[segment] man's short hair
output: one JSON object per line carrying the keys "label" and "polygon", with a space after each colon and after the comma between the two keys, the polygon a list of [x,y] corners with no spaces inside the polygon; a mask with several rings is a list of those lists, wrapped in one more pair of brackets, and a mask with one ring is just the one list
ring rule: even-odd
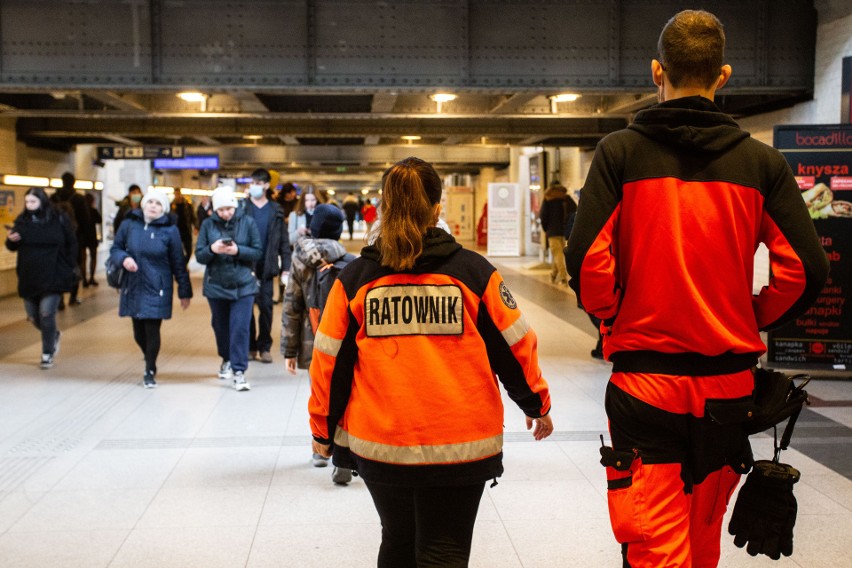
{"label": "man's short hair", "polygon": [[724,64],[725,36],[723,25],[713,14],[702,10],[684,10],[672,17],[664,27],[658,41],[658,56],[672,86],[676,88],[694,86],[709,88],[718,80],[721,68]]}
{"label": "man's short hair", "polygon": [[254,181],[258,181],[264,183],[268,183],[271,181],[271,177],[269,171],[263,168],[259,168],[252,172],[251,176]]}

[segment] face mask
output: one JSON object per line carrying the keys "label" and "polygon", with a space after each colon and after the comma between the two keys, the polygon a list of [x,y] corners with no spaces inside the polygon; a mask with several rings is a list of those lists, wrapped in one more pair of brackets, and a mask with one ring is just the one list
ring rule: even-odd
{"label": "face mask", "polygon": [[264,186],[260,184],[251,184],[249,187],[249,193],[250,197],[256,199],[261,197],[264,193]]}
{"label": "face mask", "polygon": [[142,196],[143,195],[137,195],[135,194],[130,196],[132,202],[137,204],[141,202]]}

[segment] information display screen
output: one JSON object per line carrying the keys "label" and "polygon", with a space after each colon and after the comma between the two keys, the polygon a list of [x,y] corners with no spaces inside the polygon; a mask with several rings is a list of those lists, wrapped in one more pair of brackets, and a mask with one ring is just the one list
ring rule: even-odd
{"label": "information display screen", "polygon": [[186,169],[209,170],[214,170],[219,168],[219,155],[193,155],[180,158],[158,158],[153,160],[153,168],[165,170],[168,169]]}

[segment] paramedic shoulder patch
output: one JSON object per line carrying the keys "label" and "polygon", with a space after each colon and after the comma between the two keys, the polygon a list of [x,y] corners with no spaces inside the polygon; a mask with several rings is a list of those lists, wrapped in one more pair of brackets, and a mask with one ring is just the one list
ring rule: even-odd
{"label": "paramedic shoulder patch", "polygon": [[508,308],[513,309],[517,309],[517,304],[505,283],[501,281],[499,288],[500,295],[503,302]]}
{"label": "paramedic shoulder patch", "polygon": [[398,285],[373,288],[367,292],[364,305],[365,315],[365,329],[368,337],[380,337],[406,335],[459,335],[463,333],[463,310],[461,289],[454,285]]}

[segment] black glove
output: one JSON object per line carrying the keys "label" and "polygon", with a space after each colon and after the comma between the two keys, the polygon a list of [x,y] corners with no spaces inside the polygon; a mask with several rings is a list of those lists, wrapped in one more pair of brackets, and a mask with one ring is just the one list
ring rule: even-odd
{"label": "black glove", "polygon": [[728,529],[730,534],[734,536],[734,544],[741,548],[747,545],[747,552],[752,556],[763,553],[776,561],[781,555],[790,556],[793,550],[793,533],[797,512],[797,502],[793,494],[793,485],[800,479],[800,472],[791,466],[763,460],[755,462],[753,471],[749,474],[738,496]]}

